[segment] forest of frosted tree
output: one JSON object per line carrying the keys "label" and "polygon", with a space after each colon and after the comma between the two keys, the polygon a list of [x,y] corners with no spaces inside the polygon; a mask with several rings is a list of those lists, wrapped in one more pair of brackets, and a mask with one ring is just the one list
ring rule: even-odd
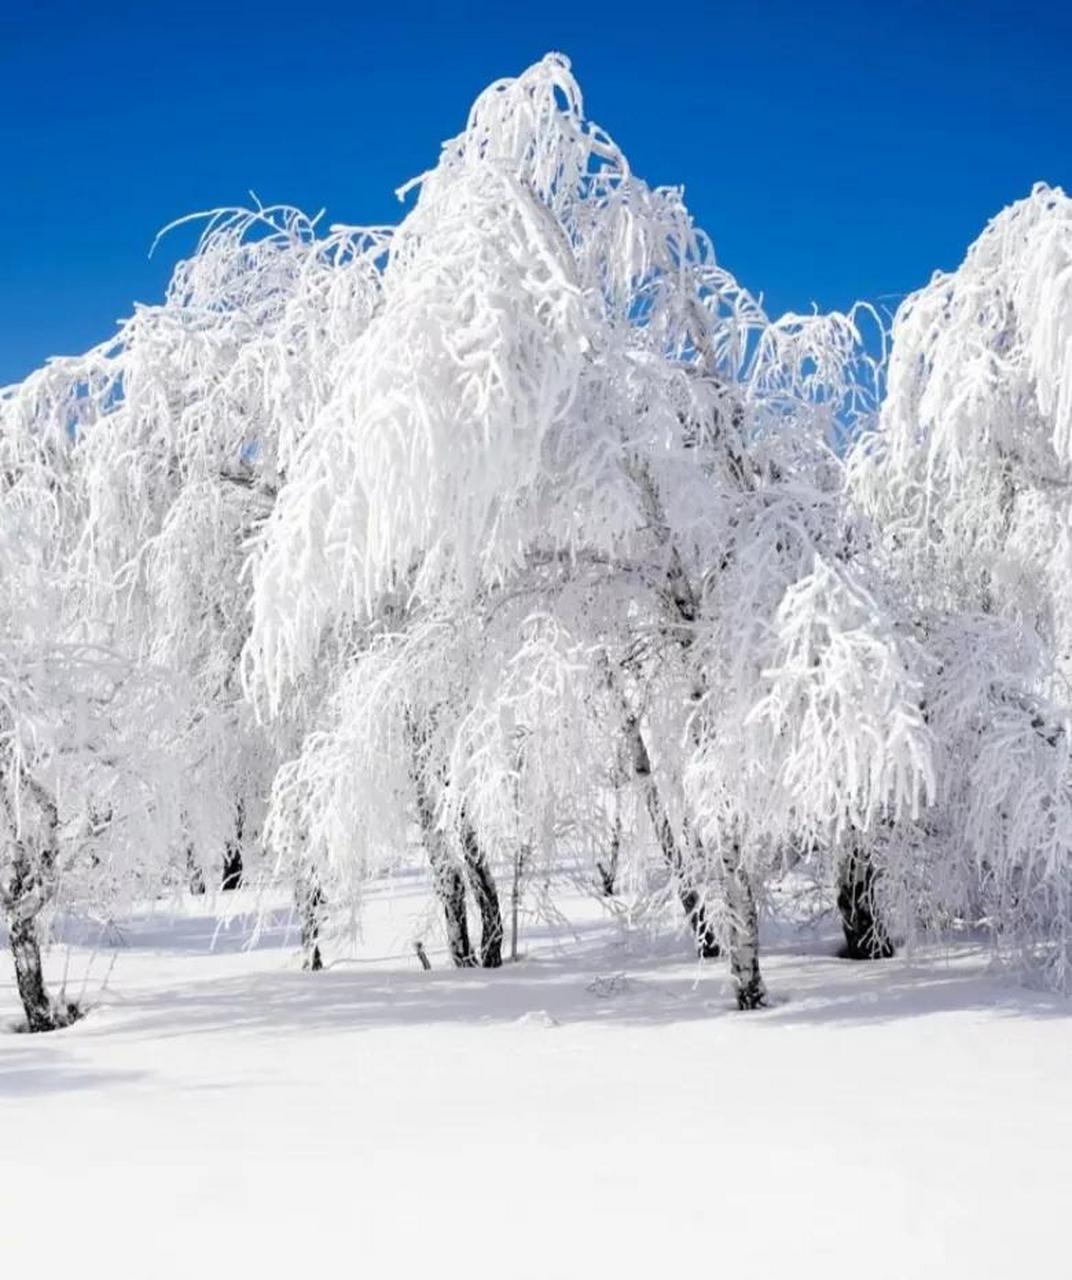
{"label": "forest of frosted tree", "polygon": [[1042,184],[992,219],[954,272],[939,273],[888,316],[875,310],[771,317],[722,264],[676,188],[649,188],[585,110],[567,59],[551,54],[516,78],[490,85],[432,168],[404,187],[398,226],[327,226],[288,206],[205,213],[195,253],[176,265],[163,302],[142,306],[85,355],[57,358],[0,394],[0,904],[28,1029],[50,1031],[79,1013],[45,985],[41,956],[61,915],[107,922],[136,903],[200,891],[224,912],[237,885],[292,899],[306,969],[360,924],[363,890],[410,868],[429,875],[453,964],[496,967],[517,957],[518,902],[553,918],[562,885],[590,894],[626,923],[660,921],[702,963],[727,966],[741,1010],[764,1005],[760,921],[825,909],[839,913],[847,958],[873,962],[953,934],[985,937],[1011,979],[1068,989],[1072,968],[1072,200]]}

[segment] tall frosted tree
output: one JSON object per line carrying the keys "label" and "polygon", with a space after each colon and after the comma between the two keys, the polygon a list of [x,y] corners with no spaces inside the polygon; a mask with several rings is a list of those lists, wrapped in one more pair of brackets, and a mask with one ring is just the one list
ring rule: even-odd
{"label": "tall frosted tree", "polygon": [[936,653],[927,713],[943,749],[939,806],[930,819],[928,891],[944,903],[944,911],[988,921],[998,942],[1068,983],[1070,855],[1067,688],[1072,647],[1069,541],[1072,485],[1072,202],[1060,189],[1041,186],[993,219],[954,272],[940,273],[901,305],[894,320],[887,390],[877,431],[862,440],[850,467],[852,493],[873,520],[887,563],[899,579],[925,642]]}
{"label": "tall frosted tree", "polygon": [[250,539],[271,508],[287,461],[330,384],[334,363],[367,322],[376,304],[379,277],[370,263],[379,250],[376,234],[352,236],[343,228],[319,239],[311,222],[290,208],[210,213],[195,252],[177,266],[162,303],[138,307],[113,338],[80,357],[54,362],[13,399],[29,431],[47,439],[67,434],[75,445],[71,487],[79,525],[71,546],[89,610],[109,619],[110,641],[124,652],[182,678],[217,737],[214,800],[219,800],[210,838],[212,878],[232,887],[241,875],[241,845],[253,847],[277,760],[275,741],[259,726],[242,696],[237,663],[248,629],[248,584],[242,576]]}
{"label": "tall frosted tree", "polygon": [[[444,864],[464,869],[467,849],[503,866],[503,851],[541,843],[547,858],[598,850],[624,759],[634,778],[633,840],[658,844],[703,953],[726,941],[741,1007],[763,1003],[753,882],[778,864],[778,842],[819,831],[825,850],[848,825],[866,825],[889,808],[917,808],[928,779],[929,743],[919,712],[914,649],[847,562],[838,459],[826,441],[854,391],[859,339],[850,317],[787,317],[773,324],[721,266],[675,190],[647,188],[606,133],[587,123],[567,60],[553,54],[516,79],[493,84],[474,104],[465,132],[447,144],[387,248],[379,310],[345,358],[334,387],[297,449],[259,544],[245,673],[250,692],[268,715],[287,708],[313,673],[325,695],[299,755],[278,774],[268,825],[277,849],[353,885],[400,839],[399,812],[444,836]],[[823,757],[832,767],[819,777],[808,767]]]}
{"label": "tall frosted tree", "polygon": [[203,818],[183,802],[183,788],[205,782],[210,774],[211,733],[193,714],[188,689],[171,673],[121,651],[115,644],[115,623],[78,568],[77,546],[85,526],[75,421],[82,394],[74,389],[66,402],[69,417],[40,413],[66,375],[55,365],[0,395],[0,904],[28,1030],[39,1033],[66,1024],[78,1011],[47,991],[41,954],[57,912],[77,910],[103,920],[140,892],[168,886]]}

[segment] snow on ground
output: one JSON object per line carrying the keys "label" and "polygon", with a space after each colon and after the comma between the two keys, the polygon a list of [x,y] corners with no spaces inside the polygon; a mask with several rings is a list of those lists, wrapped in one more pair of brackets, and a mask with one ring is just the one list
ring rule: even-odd
{"label": "snow on ground", "polygon": [[580,901],[570,906],[576,934],[529,928],[526,959],[499,972],[451,972],[433,950],[434,971],[421,972],[410,948],[413,915],[426,909],[415,888],[400,899],[373,896],[362,946],[318,975],[301,974],[282,918],[249,950],[237,925],[216,938],[208,906],[125,921],[116,948],[55,947],[50,968],[77,995],[87,970],[92,1013],[77,1026],[43,1037],[6,1034],[17,1008],[7,965],[0,980],[0,1254],[6,1273],[32,1261],[28,1276],[136,1278],[347,1275],[366,1279],[500,1275],[511,1280],[728,1275],[738,1280],[860,1275],[918,1280],[1070,1274],[1072,1245],[1064,1217],[1072,1188],[1071,1021],[1067,1003],[1003,986],[985,974],[985,956],[966,947],[949,956],[865,965],[833,959],[834,938],[808,938],[767,951],[767,981],[778,1003],[760,1014],[732,1011],[723,967],[682,961],[680,947],[629,941]]}

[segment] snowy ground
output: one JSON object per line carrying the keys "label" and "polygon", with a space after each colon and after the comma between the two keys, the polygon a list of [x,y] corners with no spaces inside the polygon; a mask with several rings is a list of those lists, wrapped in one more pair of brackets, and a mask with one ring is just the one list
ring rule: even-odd
{"label": "snowy ground", "polygon": [[[699,970],[670,950],[630,944],[578,903],[575,936],[532,931],[524,962],[494,973],[420,970],[410,950],[414,897],[372,900],[362,949],[318,976],[299,973],[282,927],[247,951],[237,927],[217,938],[205,908],[125,922],[124,945],[95,954],[85,993],[97,1003],[83,1023],[46,1037],[5,1034],[17,1011],[8,965],[0,969],[0,1255],[6,1274],[32,1257],[31,1277],[315,1276],[539,1278],[731,1276],[736,1280],[859,1276],[909,1280],[1072,1275],[1072,1238],[1063,1216],[1072,1201],[1072,1006],[995,983],[971,950],[924,962],[857,965],[832,958],[832,937],[767,953],[773,1009],[743,1016],[731,1010],[722,966]],[[49,963],[78,995],[91,952],[57,946]]]}

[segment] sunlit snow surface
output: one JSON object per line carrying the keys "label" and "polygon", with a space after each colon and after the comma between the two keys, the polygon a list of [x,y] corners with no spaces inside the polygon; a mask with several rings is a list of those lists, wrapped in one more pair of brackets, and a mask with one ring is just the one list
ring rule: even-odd
{"label": "sunlit snow surface", "polygon": [[562,1278],[667,1276],[968,1278],[1066,1275],[1070,1254],[1072,1005],[997,983],[975,948],[872,965],[835,960],[833,933],[778,937],[766,950],[772,1009],[735,1013],[722,966],[689,964],[679,939],[627,938],[590,903],[566,902],[573,931],[526,922],[523,961],[498,972],[451,972],[430,928],[426,936],[434,971],[421,971],[410,945],[428,904],[417,887],[370,897],[362,943],[319,975],[299,973],[284,911],[250,950],[239,922],[219,935],[207,904],[122,922],[114,947],[55,946],[49,972],[95,1005],[84,1022],[49,1036],[7,1034],[18,1010],[6,958],[0,977],[0,1226],[5,1272],[25,1263],[34,1277],[464,1277]]}

